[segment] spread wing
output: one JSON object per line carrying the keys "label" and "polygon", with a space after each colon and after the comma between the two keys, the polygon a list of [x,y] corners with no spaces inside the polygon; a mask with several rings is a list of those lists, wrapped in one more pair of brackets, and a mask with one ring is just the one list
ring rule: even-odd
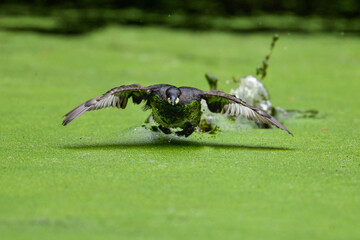
{"label": "spread wing", "polygon": [[120,108],[124,109],[126,106],[129,98],[132,97],[134,103],[139,104],[144,100],[147,100],[149,93],[149,89],[140,85],[135,84],[131,85],[125,85],[118,87],[112,89],[100,96],[89,100],[76,107],[65,115],[65,118],[62,124],[65,126],[66,125],[87,111],[96,110],[109,107],[113,107]]}
{"label": "spread wing", "polygon": [[266,123],[277,127],[287,132],[291,135],[293,135],[287,128],[280,123],[273,117],[261,110],[249,105],[242,100],[234,96],[220,91],[213,90],[211,91],[206,91],[202,93],[202,98],[206,100],[209,110],[216,113],[220,113],[231,116],[238,116],[240,115],[250,120],[257,122]]}

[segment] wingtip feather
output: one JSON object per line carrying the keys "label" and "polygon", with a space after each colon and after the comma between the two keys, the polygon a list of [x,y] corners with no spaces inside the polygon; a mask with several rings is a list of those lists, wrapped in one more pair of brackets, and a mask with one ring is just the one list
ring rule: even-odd
{"label": "wingtip feather", "polygon": [[285,131],[289,134],[294,137],[294,135],[283,125],[279,122],[273,117],[269,115],[270,118],[267,119],[272,123],[272,125],[276,126],[276,127],[281,129]]}
{"label": "wingtip feather", "polygon": [[89,107],[87,107],[86,108],[85,103],[83,103],[75,108],[65,115],[66,118],[63,120],[62,125],[65,126],[75,119],[77,118],[89,109]]}

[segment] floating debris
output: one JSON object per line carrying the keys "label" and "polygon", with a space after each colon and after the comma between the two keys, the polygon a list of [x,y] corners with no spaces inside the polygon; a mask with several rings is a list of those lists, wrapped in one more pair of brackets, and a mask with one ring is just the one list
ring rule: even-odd
{"label": "floating debris", "polygon": [[207,80],[210,87],[210,90],[217,90],[217,84],[219,80],[218,79],[216,76],[210,73],[206,73],[205,76]]}
{"label": "floating debris", "polygon": [[[271,102],[269,93],[262,81],[267,76],[267,72],[271,55],[276,43],[279,39],[279,35],[274,35],[272,40],[269,54],[265,56],[261,67],[256,68],[256,75],[261,77],[260,78],[250,75],[237,79],[233,76],[232,81],[226,81],[226,83],[233,82],[238,84],[238,87],[230,90],[230,93],[243,100],[249,104],[264,111],[273,116],[280,121],[283,121],[288,118],[314,118],[318,115],[318,110],[286,110],[283,108],[277,106],[273,106]],[[232,117],[233,122],[225,121],[226,117],[212,113],[207,108],[205,102],[202,102],[204,111],[201,120],[201,124],[199,124],[199,131],[213,133],[215,133],[221,130],[231,130],[249,128],[270,128],[270,126],[263,124],[257,124],[240,117]],[[219,79],[214,74],[206,73],[205,75],[211,90],[216,90]]]}
{"label": "floating debris", "polygon": [[240,98],[249,104],[266,112],[271,115],[273,110],[272,104],[270,100],[269,94],[263,83],[255,77],[250,75],[239,79],[239,84],[238,88],[230,90],[230,94],[234,95],[238,98]]}
{"label": "floating debris", "polygon": [[278,35],[274,35],[272,39],[271,45],[270,47],[270,51],[268,55],[266,55],[262,63],[262,66],[257,68],[256,71],[256,75],[261,75],[260,79],[262,80],[266,77],[267,73],[267,71],[269,60],[271,56],[273,50],[277,41],[279,40],[279,36]]}

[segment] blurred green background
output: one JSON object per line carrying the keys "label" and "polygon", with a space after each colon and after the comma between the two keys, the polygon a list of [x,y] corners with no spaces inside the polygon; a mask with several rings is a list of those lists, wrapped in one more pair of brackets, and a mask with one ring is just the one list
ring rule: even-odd
{"label": "blurred green background", "polygon": [[[0,239],[264,239],[359,239],[360,173],[360,120],[359,99],[360,59],[358,1],[208,1],[137,1],[133,2],[97,1],[44,1],[0,1]],[[219,89],[227,92],[237,86],[230,80],[254,73],[269,50],[269,44],[274,33],[281,35],[271,58],[265,84],[270,93],[273,104],[288,109],[316,109],[320,113],[312,118],[291,118],[283,123],[295,137],[277,129],[247,129],[220,132],[216,135],[195,133],[186,139],[154,133],[140,127],[150,112],[143,112],[139,106],[131,104],[124,110],[108,109],[87,113],[66,127],[61,126],[62,116],[75,106],[116,86],[135,83],[146,85],[164,83],[209,89],[203,74],[209,71],[220,78]]]}
{"label": "blurred green background", "polygon": [[47,27],[31,25],[26,26],[6,25],[1,26],[9,30],[31,30],[35,31],[74,34],[90,31],[109,24],[160,25],[175,28],[182,28],[202,30],[213,29],[227,31],[244,32],[265,31],[320,32],[329,32],[336,31],[352,33],[360,33],[360,2],[356,0],[338,0],[329,2],[325,1],[279,0],[266,1],[262,0],[251,1],[245,0],[213,0],[183,1],[179,0],[171,1],[160,0],[152,1],[139,0],[133,1],[122,1],[108,0],[104,1],[86,0],[65,1],[47,0],[1,0],[0,5],[0,16],[35,16],[54,21],[53,25],[48,23]]}

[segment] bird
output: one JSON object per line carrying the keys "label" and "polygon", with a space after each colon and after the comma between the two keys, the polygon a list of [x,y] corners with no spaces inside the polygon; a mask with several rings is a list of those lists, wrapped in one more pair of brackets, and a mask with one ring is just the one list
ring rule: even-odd
{"label": "bird", "polygon": [[[134,104],[138,104],[145,103],[143,109],[152,111],[152,117],[159,126],[157,127],[165,134],[169,134],[173,133],[179,136],[187,137],[191,135],[199,124],[202,115],[201,106],[201,101],[205,100],[208,108],[211,112],[223,114],[229,116],[241,116],[256,122],[269,124],[281,129],[292,135],[290,131],[273,117],[264,111],[247,104],[245,101],[233,95],[217,90],[204,91],[196,88],[183,86],[179,87],[167,84],[161,84],[151,85],[147,87],[137,84],[125,85],[113,88],[102,95],[91,99],[81,104],[65,114],[62,125],[65,126],[84,113],[88,111],[97,110],[110,107],[125,109],[130,98],[131,98]],[[181,130],[173,132],[172,129]]]}

